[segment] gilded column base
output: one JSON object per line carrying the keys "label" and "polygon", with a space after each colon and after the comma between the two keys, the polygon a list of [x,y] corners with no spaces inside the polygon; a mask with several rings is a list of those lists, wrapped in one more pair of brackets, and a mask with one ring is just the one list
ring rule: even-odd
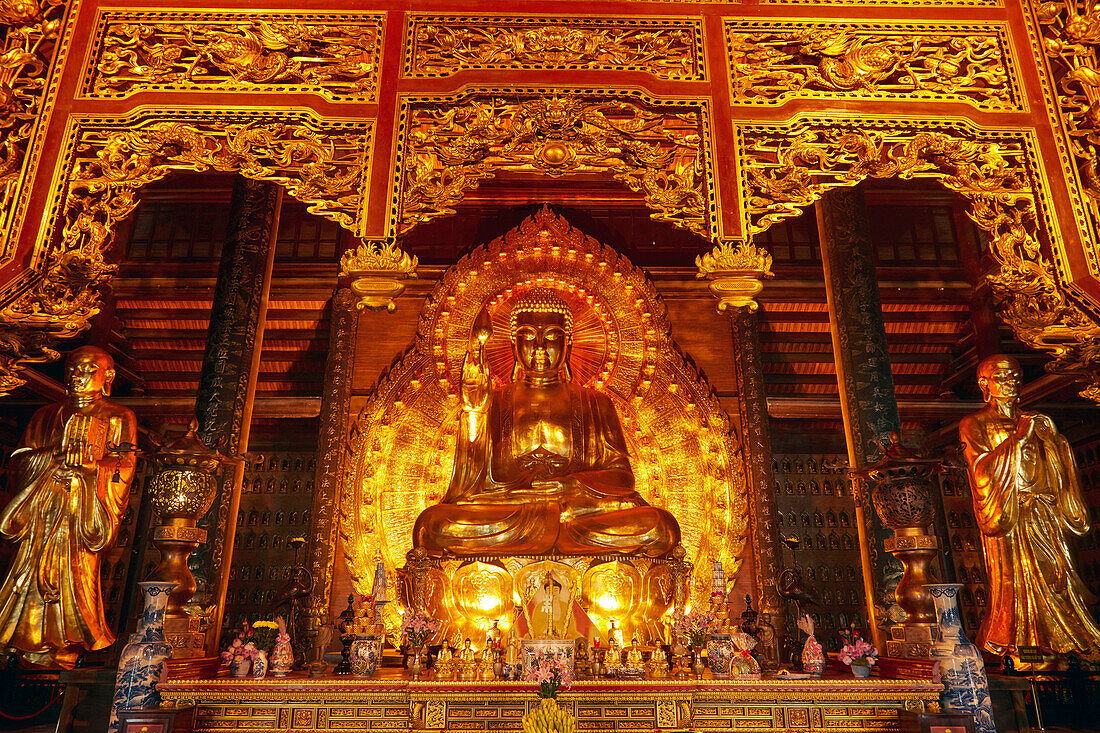
{"label": "gilded column base", "polygon": [[202,657],[204,653],[205,637],[205,632],[201,630],[201,624],[200,619],[188,617],[166,618],[164,624],[165,637],[172,648],[171,655],[173,659],[182,659]]}

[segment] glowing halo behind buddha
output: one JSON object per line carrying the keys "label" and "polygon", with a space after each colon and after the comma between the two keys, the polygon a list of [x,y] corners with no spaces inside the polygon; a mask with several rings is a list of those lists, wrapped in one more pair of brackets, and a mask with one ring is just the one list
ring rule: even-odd
{"label": "glowing halo behind buddha", "polygon": [[[731,575],[739,569],[746,550],[748,519],[742,458],[728,419],[710,388],[679,351],[671,338],[664,303],[644,274],[615,252],[570,226],[546,208],[506,235],[472,251],[445,273],[422,309],[415,343],[385,374],[352,430],[351,446],[355,454],[345,481],[342,530],[346,560],[356,587],[367,592],[376,560],[382,559],[391,573],[404,564],[416,517],[445,497],[452,476],[461,407],[459,395],[461,372],[476,317],[487,307],[494,330],[484,349],[495,386],[512,379],[511,316],[514,304],[533,289],[551,289],[568,304],[573,318],[573,340],[569,363],[573,383],[595,389],[610,397],[622,425],[638,494],[650,505],[668,510],[679,523],[687,559],[695,563],[692,601],[700,606],[709,593],[711,559],[720,559]],[[440,571],[449,580],[463,566],[460,562],[444,562]],[[635,579],[631,594],[650,597],[655,593]],[[515,560],[497,562],[513,574],[520,569]],[[589,562],[576,567],[578,588]],[[443,599],[451,609],[455,599]]]}

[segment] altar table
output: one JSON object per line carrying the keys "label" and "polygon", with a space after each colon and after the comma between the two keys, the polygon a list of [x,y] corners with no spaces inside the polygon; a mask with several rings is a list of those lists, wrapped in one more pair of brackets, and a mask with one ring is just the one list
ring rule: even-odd
{"label": "altar table", "polygon": [[[559,695],[559,704],[577,717],[577,731],[724,731],[749,729],[759,731],[898,731],[900,710],[938,711],[941,685],[920,679],[856,679],[839,676],[813,680],[786,680],[580,681]],[[396,678],[357,679],[344,677],[314,678],[299,676],[279,679],[173,679],[158,685],[166,705],[195,706],[194,733],[245,729],[295,732],[364,730],[521,731],[521,717],[539,702],[534,683],[414,682]]]}

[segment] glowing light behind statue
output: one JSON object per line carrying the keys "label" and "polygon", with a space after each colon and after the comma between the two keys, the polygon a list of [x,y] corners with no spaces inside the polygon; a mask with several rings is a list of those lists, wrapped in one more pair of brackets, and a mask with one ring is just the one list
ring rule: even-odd
{"label": "glowing light behind statue", "polygon": [[131,449],[136,441],[136,418],[130,410],[106,399],[114,376],[113,359],[97,347],[82,347],[70,353],[65,367],[66,400],[37,410],[11,459],[16,496],[0,515],[0,534],[20,543],[12,566],[0,589],[0,646],[13,647],[34,663],[71,667],[84,650],[104,649],[116,639],[105,621],[99,582],[100,553],[114,541],[136,464]]}
{"label": "glowing light behind statue", "polygon": [[444,498],[450,484],[462,404],[458,387],[478,315],[487,307],[492,320],[492,335],[485,340],[484,354],[495,380],[509,381],[513,361],[509,318],[514,304],[533,288],[549,288],[569,304],[574,320],[570,367],[574,383],[599,390],[611,400],[620,418],[638,492],[649,505],[669,510],[679,523],[688,559],[695,562],[697,604],[709,593],[711,558],[720,558],[732,578],[740,567],[747,541],[748,519],[742,459],[727,416],[708,385],[682,356],[671,338],[664,304],[642,271],[546,209],[501,238],[476,249],[447,271],[422,309],[416,343],[385,373],[369,403],[362,409],[350,438],[354,456],[343,499],[342,545],[355,583],[363,589],[378,558],[392,571],[401,566],[412,543],[413,522],[425,508]]}
{"label": "glowing light behind statue", "polygon": [[513,382],[492,390],[484,353],[488,315],[482,311],[475,322],[470,348],[462,366],[462,422],[452,479],[444,500],[421,513],[414,528],[413,543],[434,555],[585,555],[623,553],[662,558],[680,542],[680,529],[674,517],[663,509],[649,506],[634,490],[634,478],[618,417],[610,399],[599,392],[571,384],[568,363],[574,317],[568,305],[550,289],[532,289],[511,308],[510,333],[515,362]]}
{"label": "glowing light behind statue", "polygon": [[988,405],[960,422],[960,438],[964,443],[977,521],[981,530],[991,592],[990,604],[977,641],[994,654],[1014,653],[1020,646],[1039,646],[1050,652],[1064,653],[1072,650],[1100,652],[1100,633],[1087,608],[1091,595],[1077,573],[1067,534],[1085,535],[1089,528],[1089,516],[1082,494],[1073,452],[1048,416],[1019,409],[1020,366],[1011,356],[997,355],[985,359],[978,367],[978,381]]}

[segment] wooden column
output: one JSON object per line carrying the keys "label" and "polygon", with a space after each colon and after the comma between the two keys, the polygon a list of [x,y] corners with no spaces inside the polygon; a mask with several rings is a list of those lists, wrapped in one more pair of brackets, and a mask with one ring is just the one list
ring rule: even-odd
{"label": "wooden column", "polygon": [[[873,255],[869,221],[862,191],[857,188],[839,188],[827,192],[816,204],[817,223],[823,263],[834,357],[850,467],[859,468],[874,462],[880,454],[877,443],[887,443],[892,430],[900,433],[900,421],[894,388]],[[886,575],[900,575],[901,564],[884,550],[884,540],[892,535],[878,517],[870,501],[869,490],[858,485],[854,488],[864,584],[870,629],[880,651],[887,648],[874,601],[892,602],[895,582],[889,582]]]}
{"label": "wooden column", "polygon": [[732,326],[734,365],[741,394],[738,404],[742,429],[741,442],[745,458],[751,515],[756,519],[753,530],[754,570],[760,611],[769,613],[779,639],[786,631],[785,604],[779,596],[776,588],[781,549],[777,518],[770,427],[760,355],[759,318],[754,308],[729,308]]}
{"label": "wooden column", "polygon": [[[275,184],[238,178],[233,190],[228,231],[221,258],[195,408],[201,440],[209,446],[217,446],[227,455],[244,455],[247,451],[266,318],[277,231],[283,193]],[[245,464],[242,460],[224,470],[217,498],[200,526],[208,528],[210,539],[199,551],[197,578],[206,583],[206,601],[217,605],[207,637],[206,653],[211,656],[217,652],[233,551],[234,536]]]}
{"label": "wooden column", "polygon": [[329,341],[320,414],[321,427],[318,437],[318,455],[311,512],[312,522],[310,529],[309,566],[314,582],[308,609],[310,618],[324,623],[330,612],[335,553],[338,531],[344,462],[347,455],[346,444],[350,420],[349,407],[359,311],[356,307],[357,299],[348,287],[340,287],[331,299]]}

